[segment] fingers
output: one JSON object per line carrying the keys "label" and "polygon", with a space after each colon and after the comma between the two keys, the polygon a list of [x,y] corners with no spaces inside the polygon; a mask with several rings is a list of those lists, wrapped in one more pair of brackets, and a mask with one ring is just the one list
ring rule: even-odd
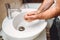
{"label": "fingers", "polygon": [[30,16],[26,15],[25,14],[24,19],[28,21],[32,21],[37,19],[37,16],[35,15]]}
{"label": "fingers", "polygon": [[26,15],[24,16],[25,20],[30,20],[31,18],[31,21],[33,17],[31,16]]}
{"label": "fingers", "polygon": [[32,13],[28,13],[27,15],[29,16],[34,15],[36,14]]}
{"label": "fingers", "polygon": [[24,16],[24,19],[29,22],[33,21],[31,20],[33,19],[29,16]]}
{"label": "fingers", "polygon": [[24,18],[26,21],[30,21],[29,22],[37,19],[37,12],[35,11],[31,12],[30,12],[24,16]]}
{"label": "fingers", "polygon": [[33,12],[29,12],[27,15],[29,16],[38,14],[37,13],[36,11],[31,11]]}

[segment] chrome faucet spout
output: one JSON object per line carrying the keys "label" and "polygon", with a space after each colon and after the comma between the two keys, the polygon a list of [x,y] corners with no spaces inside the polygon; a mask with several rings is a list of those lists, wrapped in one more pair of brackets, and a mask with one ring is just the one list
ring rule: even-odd
{"label": "chrome faucet spout", "polygon": [[7,12],[7,17],[10,19],[12,19],[12,15],[10,10],[11,10],[10,4],[8,3],[5,4],[5,5]]}

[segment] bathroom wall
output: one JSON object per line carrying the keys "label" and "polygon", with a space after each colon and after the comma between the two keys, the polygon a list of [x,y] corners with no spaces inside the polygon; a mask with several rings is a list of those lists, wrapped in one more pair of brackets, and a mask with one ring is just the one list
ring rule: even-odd
{"label": "bathroom wall", "polygon": [[[11,6],[11,8],[18,8],[21,6],[22,0],[0,0],[0,29],[1,31],[2,23],[3,19],[6,17],[7,13],[6,12],[5,3],[9,3]],[[19,7],[17,7],[17,6],[18,6]]]}

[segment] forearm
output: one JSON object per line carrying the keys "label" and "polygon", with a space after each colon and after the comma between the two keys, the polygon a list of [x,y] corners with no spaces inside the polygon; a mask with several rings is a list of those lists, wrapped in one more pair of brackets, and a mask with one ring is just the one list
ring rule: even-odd
{"label": "forearm", "polygon": [[48,9],[49,7],[50,9],[50,7],[54,2],[54,0],[44,0],[40,7],[39,6],[38,11],[39,13],[44,11]]}
{"label": "forearm", "polygon": [[38,19],[48,19],[58,16],[59,14],[60,13],[58,8],[51,8],[53,9],[49,9],[42,13],[38,14]]}
{"label": "forearm", "polygon": [[56,0],[56,8],[59,10],[57,10],[60,16],[60,0]]}

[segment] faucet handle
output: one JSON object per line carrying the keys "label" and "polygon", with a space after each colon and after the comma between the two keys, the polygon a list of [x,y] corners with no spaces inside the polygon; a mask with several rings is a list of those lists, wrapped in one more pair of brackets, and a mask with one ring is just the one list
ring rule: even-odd
{"label": "faucet handle", "polygon": [[11,8],[9,3],[6,3],[5,5],[7,9],[10,9]]}

